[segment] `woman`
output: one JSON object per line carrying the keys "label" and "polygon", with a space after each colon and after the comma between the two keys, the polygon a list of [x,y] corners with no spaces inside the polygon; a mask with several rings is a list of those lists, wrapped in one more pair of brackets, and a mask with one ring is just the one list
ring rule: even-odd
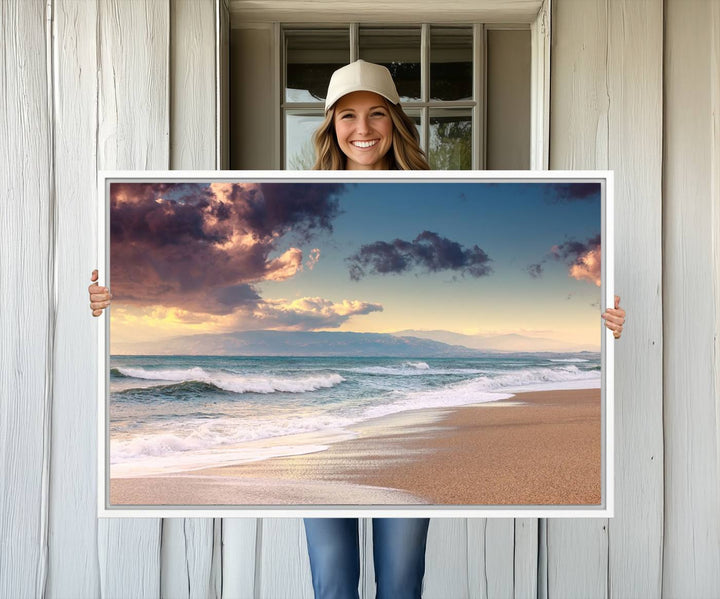
{"label": "woman", "polygon": [[[429,169],[413,122],[400,107],[398,94],[389,71],[384,67],[359,60],[337,70],[331,78],[325,104],[325,119],[313,137],[316,153],[315,170],[422,170]],[[373,522],[374,562],[378,599],[420,598],[425,565],[425,550],[429,518],[374,518]],[[338,518],[305,518],[305,525],[315,598],[358,598],[359,567],[358,519]],[[89,288],[93,316],[99,316],[112,298],[107,288],[93,284]],[[623,329],[625,314],[615,296],[615,307],[607,310],[602,317],[618,339]],[[97,270],[90,280],[97,281]]]}
{"label": "woman", "polygon": [[[400,107],[398,94],[389,71],[384,67],[359,60],[335,71],[331,78],[325,102],[325,119],[313,136],[316,154],[315,170],[428,170],[429,166],[420,147],[416,126]],[[420,598],[425,565],[425,551],[429,518],[373,518],[373,555],[378,599],[389,598]],[[305,518],[305,527],[315,595],[316,599],[357,598],[360,569],[358,520],[353,518]]]}

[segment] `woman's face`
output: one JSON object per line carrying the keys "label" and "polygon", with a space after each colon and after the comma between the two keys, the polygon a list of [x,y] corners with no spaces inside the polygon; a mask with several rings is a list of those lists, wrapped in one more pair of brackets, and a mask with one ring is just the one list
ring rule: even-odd
{"label": "woman's face", "polygon": [[335,106],[334,125],[339,147],[347,158],[346,170],[382,170],[387,169],[389,161],[386,156],[392,145],[393,125],[386,102],[380,95],[367,91],[357,91],[348,94],[339,99]]}

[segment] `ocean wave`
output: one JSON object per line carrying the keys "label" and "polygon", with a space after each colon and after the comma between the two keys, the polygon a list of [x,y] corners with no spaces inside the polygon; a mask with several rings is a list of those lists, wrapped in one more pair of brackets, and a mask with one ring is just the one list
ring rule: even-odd
{"label": "ocean wave", "polygon": [[510,371],[491,378],[481,377],[480,381],[487,385],[487,390],[499,390],[539,384],[599,380],[599,372],[591,370],[582,370],[573,364],[566,366],[526,368],[514,372]]}
{"label": "ocean wave", "polygon": [[528,368],[515,371],[509,371],[491,376],[484,375],[436,389],[416,391],[402,394],[399,398],[391,403],[370,408],[365,412],[364,417],[369,418],[415,409],[452,407],[494,401],[509,398],[516,392],[543,389],[561,389],[569,386],[592,387],[599,386],[600,373],[596,371],[584,371],[573,365],[548,368],[544,367]]}
{"label": "ocean wave", "polygon": [[210,385],[218,389],[240,394],[247,393],[256,393],[265,394],[278,392],[299,393],[314,391],[325,388],[331,388],[345,381],[343,377],[336,373],[320,374],[308,376],[287,377],[269,376],[249,376],[236,374],[216,372],[208,372],[199,367],[173,370],[146,370],[142,368],[134,368],[125,367],[117,369],[122,376],[148,380],[157,380],[158,384],[150,388],[168,387],[168,383],[201,383]]}
{"label": "ocean wave", "polygon": [[372,366],[337,369],[357,374],[362,374],[384,376],[405,376],[410,377],[414,376],[445,375],[472,375],[485,373],[487,370],[468,368],[439,368],[431,367],[424,362],[416,362],[414,363],[407,362],[398,366]]}
{"label": "ocean wave", "polygon": [[250,418],[218,418],[211,421],[199,419],[185,420],[166,431],[159,429],[148,431],[142,435],[137,435],[131,438],[112,438],[110,444],[111,464],[123,463],[151,457],[162,457],[190,452],[201,452],[225,446],[306,433],[314,433],[325,430],[340,430],[356,421],[339,415],[319,414],[311,418],[290,418],[283,420],[266,420]]}
{"label": "ocean wave", "polygon": [[425,362],[420,361],[418,362],[412,362],[408,361],[402,365],[417,369],[418,370],[429,370],[430,366]]}
{"label": "ocean wave", "polygon": [[550,362],[563,363],[578,363],[589,362],[589,359],[569,358],[567,359],[549,359]]}
{"label": "ocean wave", "polygon": [[188,394],[200,394],[210,392],[224,391],[222,388],[210,382],[199,381],[195,380],[189,380],[176,383],[175,382],[167,384],[163,383],[157,384],[149,384],[134,386],[126,386],[114,393],[121,396],[133,394],[136,398],[138,394],[147,393],[149,398],[154,398],[157,394],[176,395],[182,396]]}

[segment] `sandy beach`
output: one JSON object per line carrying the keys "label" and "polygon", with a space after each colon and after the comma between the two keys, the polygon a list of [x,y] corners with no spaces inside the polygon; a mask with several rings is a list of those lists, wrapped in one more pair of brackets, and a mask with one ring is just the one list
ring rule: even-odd
{"label": "sandy beach", "polygon": [[326,451],[172,474],[117,478],[110,480],[111,506],[180,505],[198,506],[327,505],[407,505],[411,504],[464,505],[598,505],[601,501],[601,410],[600,389],[524,392],[505,400],[456,408],[419,410],[375,419],[352,428],[358,438],[332,443]]}

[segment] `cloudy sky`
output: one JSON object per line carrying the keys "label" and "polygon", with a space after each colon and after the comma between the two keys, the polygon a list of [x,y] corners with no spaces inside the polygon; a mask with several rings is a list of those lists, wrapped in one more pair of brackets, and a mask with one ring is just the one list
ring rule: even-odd
{"label": "cloudy sky", "polygon": [[195,333],[224,333],[247,330],[325,330],[390,333],[403,330],[439,330],[484,335],[513,333],[562,340],[569,345],[600,349],[600,191],[598,183],[354,183],[191,184],[164,182],[155,184],[121,183],[111,184],[111,345]]}

